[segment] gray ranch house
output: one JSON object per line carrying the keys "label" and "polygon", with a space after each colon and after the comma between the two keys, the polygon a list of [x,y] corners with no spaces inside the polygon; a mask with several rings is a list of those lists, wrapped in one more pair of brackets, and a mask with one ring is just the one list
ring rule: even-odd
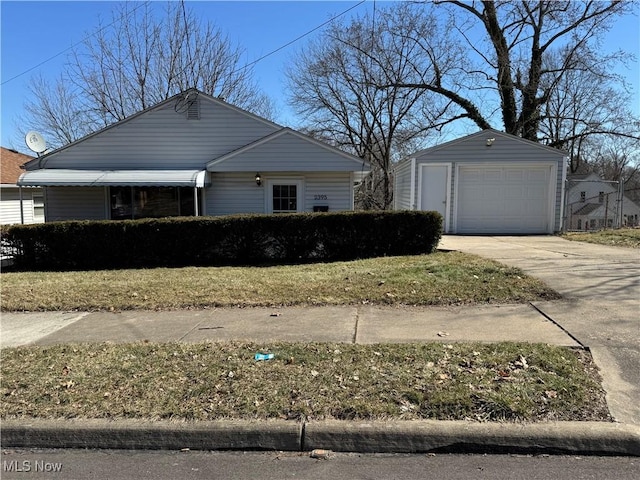
{"label": "gray ranch house", "polygon": [[361,159],[286,127],[281,126],[194,89],[190,89],[97,132],[26,163],[17,185],[43,187],[45,196],[45,220],[52,221],[90,219],[132,219],[148,217],[222,215],[245,213],[273,213],[352,210],[354,206],[354,177],[369,170],[369,165]]}
{"label": "gray ranch house", "polygon": [[562,151],[495,130],[486,130],[420,151],[394,166],[394,208],[410,210],[432,210],[442,213],[445,233],[458,234],[550,234],[561,230],[562,226],[567,154]]}

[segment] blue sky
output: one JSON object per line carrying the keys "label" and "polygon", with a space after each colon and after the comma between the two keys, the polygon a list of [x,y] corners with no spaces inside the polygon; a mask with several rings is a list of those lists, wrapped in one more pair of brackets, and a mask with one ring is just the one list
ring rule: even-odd
{"label": "blue sky", "polygon": [[[100,1],[59,1],[35,2],[2,0],[0,5],[1,25],[1,106],[1,146],[27,151],[22,140],[17,134],[16,117],[21,114],[29,80],[34,74],[56,77],[62,71],[66,54],[60,55],[29,72],[9,80],[79,42],[94,29],[100,19],[109,24],[112,10],[116,2]],[[282,46],[323,23],[332,17],[358,4],[358,0],[343,1],[250,1],[208,1],[188,2],[189,6],[205,19],[210,20],[229,35],[230,39],[246,50],[248,63]],[[256,78],[263,88],[276,102],[280,123],[296,127],[296,121],[286,104],[286,98],[284,69],[289,58],[319,31],[259,62],[255,67]],[[610,50],[616,46],[640,52],[640,26],[638,17],[628,17],[618,22],[614,31],[609,36],[605,49]],[[640,101],[638,95],[640,76],[637,61],[631,70],[623,72],[632,84],[636,93],[633,108],[640,115]],[[373,0],[368,0],[345,15],[362,14],[373,6]],[[162,8],[165,2],[158,2],[158,8]]]}

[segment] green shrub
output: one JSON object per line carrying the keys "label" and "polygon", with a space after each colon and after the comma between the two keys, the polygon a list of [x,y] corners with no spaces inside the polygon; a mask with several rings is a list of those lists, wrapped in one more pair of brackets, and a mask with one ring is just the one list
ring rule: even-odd
{"label": "green shrub", "polygon": [[15,268],[26,270],[71,270],[231,265],[251,265],[346,260],[371,257],[430,253],[435,249],[441,236],[442,217],[434,212],[399,211],[395,212],[350,212],[267,215],[256,214],[215,217],[185,217],[116,221],[71,221],[40,224],[3,226],[1,230],[3,250],[13,255]]}

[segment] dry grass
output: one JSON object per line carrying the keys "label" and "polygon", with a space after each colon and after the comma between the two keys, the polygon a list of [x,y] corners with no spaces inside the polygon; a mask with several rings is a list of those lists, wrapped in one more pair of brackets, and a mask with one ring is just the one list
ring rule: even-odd
{"label": "dry grass", "polygon": [[[315,343],[309,344],[274,343],[266,345],[250,343],[154,344],[138,343],[125,345],[103,344],[64,345],[49,347],[25,347],[3,350],[0,415],[4,418],[125,418],[206,420],[228,418],[253,419],[328,419],[453,419],[525,421],[552,420],[610,420],[596,370],[588,353],[580,350],[531,344],[401,344],[367,345]],[[274,352],[274,360],[254,361],[254,353]]]}
{"label": "dry grass", "polygon": [[236,267],[60,272],[7,272],[1,274],[2,290],[1,308],[5,311],[24,311],[168,309],[238,306],[334,305],[368,303],[380,304],[435,305],[526,302],[534,300],[558,298],[558,294],[546,287],[543,283],[524,274],[521,270],[475,256],[456,252],[438,252],[430,255],[376,258],[349,262],[263,267]]}
{"label": "dry grass", "polygon": [[635,229],[627,228],[628,229],[607,230],[603,230],[592,232],[570,232],[563,234],[563,238],[570,240],[579,241],[604,245],[628,247],[633,248],[640,248],[640,229],[636,228]]}

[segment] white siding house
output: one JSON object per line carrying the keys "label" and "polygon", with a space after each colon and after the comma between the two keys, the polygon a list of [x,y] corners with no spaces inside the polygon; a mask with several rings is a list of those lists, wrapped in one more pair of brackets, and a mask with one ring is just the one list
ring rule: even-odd
{"label": "white siding house", "polygon": [[0,176],[0,224],[41,223],[45,221],[44,194],[43,189],[31,187],[23,188],[16,184],[23,171],[21,166],[34,158],[0,146],[1,163]]}
{"label": "white siding house", "polygon": [[394,200],[396,209],[423,210],[437,211],[443,215],[445,233],[462,234],[535,234],[552,233],[562,229],[564,183],[566,176],[566,153],[508,134],[492,130],[485,130],[480,132],[418,152],[398,164],[394,169]]}
{"label": "white siding house", "polygon": [[630,227],[640,225],[640,207],[629,198],[619,193],[617,182],[603,180],[595,173],[583,175],[573,175],[568,179],[567,196],[567,229],[581,231],[617,227]]}
{"label": "white siding house", "polygon": [[368,171],[369,166],[362,160],[288,128],[281,126],[193,89],[175,96],[126,119],[28,163],[18,184],[44,187],[47,195],[47,221],[78,219],[118,219],[186,215],[222,215],[239,213],[306,212],[321,210],[337,211],[353,209],[353,179],[356,172]]}

